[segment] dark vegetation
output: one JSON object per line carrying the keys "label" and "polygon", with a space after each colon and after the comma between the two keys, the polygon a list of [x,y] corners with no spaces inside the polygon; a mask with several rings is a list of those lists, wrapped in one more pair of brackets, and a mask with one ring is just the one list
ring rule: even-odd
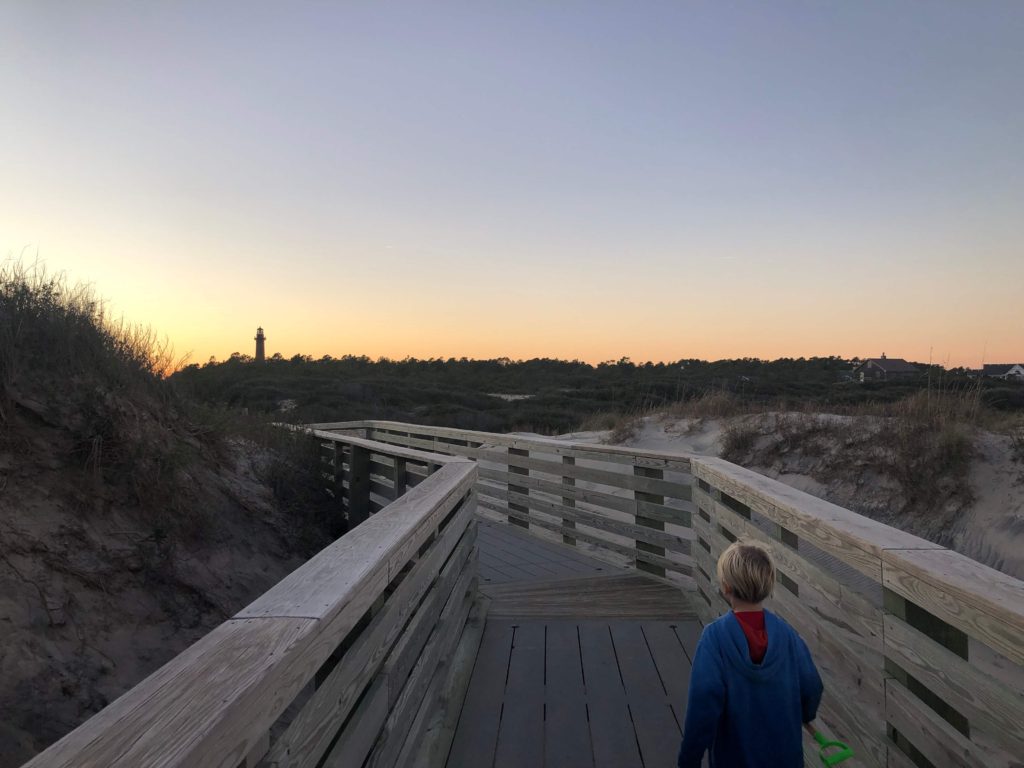
{"label": "dark vegetation", "polygon": [[[713,393],[728,395],[731,402],[757,408],[798,405],[824,409],[895,403],[927,389],[954,392],[974,391],[980,385],[964,371],[921,365],[921,377],[908,381],[888,383],[857,383],[849,380],[852,362],[836,357],[766,361],[753,359],[636,364],[626,359],[598,364],[547,359],[524,360],[408,359],[400,361],[351,356],[314,360],[301,354],[289,359],[273,358],[260,365],[237,352],[226,361],[186,366],[171,379],[197,401],[267,414],[292,422],[386,419],[491,431],[533,431],[548,434],[565,433],[581,427],[615,429],[624,416],[674,408]],[[980,392],[981,403],[993,409],[1024,410],[1024,386],[984,380]],[[492,394],[529,395],[526,399],[507,401]]]}
{"label": "dark vegetation", "polygon": [[283,578],[342,531],[336,502],[325,494],[313,441],[229,409],[194,404],[164,377],[173,362],[168,348],[150,330],[111,320],[92,292],[36,268],[10,262],[0,267],[0,669],[0,768],[22,764]]}
{"label": "dark vegetation", "polygon": [[328,500],[316,495],[321,485],[306,454],[316,447],[243,412],[192,402],[164,376],[175,365],[170,346],[148,328],[111,319],[89,286],[69,286],[61,275],[49,275],[41,268],[10,262],[0,267],[0,449],[24,459],[46,449],[40,460],[66,464],[110,503],[136,508],[144,517],[154,550],[161,553],[174,543],[194,540],[206,533],[207,511],[196,495],[196,474],[231,464],[240,448],[258,457],[257,464],[283,509],[296,515],[295,539],[309,543],[322,526]]}

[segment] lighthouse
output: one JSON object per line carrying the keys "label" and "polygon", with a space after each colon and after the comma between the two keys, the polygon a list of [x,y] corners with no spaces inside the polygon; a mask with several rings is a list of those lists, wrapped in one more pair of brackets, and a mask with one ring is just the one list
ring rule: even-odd
{"label": "lighthouse", "polygon": [[257,363],[261,363],[265,362],[265,342],[266,338],[262,327],[258,327],[256,336],[255,337],[256,345],[255,360]]}

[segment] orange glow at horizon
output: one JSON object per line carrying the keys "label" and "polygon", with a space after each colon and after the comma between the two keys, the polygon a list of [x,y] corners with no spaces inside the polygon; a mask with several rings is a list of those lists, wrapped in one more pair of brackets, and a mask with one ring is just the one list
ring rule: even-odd
{"label": "orange glow at horizon", "polygon": [[152,327],[193,363],[226,359],[233,351],[253,355],[256,326],[265,328],[268,354],[324,356],[363,355],[373,358],[556,358],[594,363],[628,357],[635,362],[704,359],[887,355],[949,366],[979,367],[983,362],[1012,362],[1024,359],[1020,314],[1013,309],[1016,288],[1009,280],[998,286],[979,284],[971,297],[966,292],[968,276],[960,275],[960,302],[956,314],[932,298],[937,287],[892,302],[893,291],[881,295],[877,304],[864,305],[862,288],[847,279],[845,293],[829,293],[827,285],[778,278],[754,266],[745,271],[732,265],[724,272],[710,263],[707,275],[687,268],[684,284],[649,279],[643,272],[590,282],[585,300],[565,288],[573,269],[563,264],[557,281],[537,286],[508,284],[505,291],[495,292],[489,271],[467,275],[457,284],[420,291],[416,280],[393,276],[389,284],[371,268],[347,281],[337,274],[318,282],[280,270],[207,269],[198,273],[175,268],[175,259],[166,258],[166,272],[132,262],[131,249],[104,241],[88,258],[70,258],[72,243],[39,247],[39,258],[49,271],[66,270],[70,281],[91,283],[115,316]]}

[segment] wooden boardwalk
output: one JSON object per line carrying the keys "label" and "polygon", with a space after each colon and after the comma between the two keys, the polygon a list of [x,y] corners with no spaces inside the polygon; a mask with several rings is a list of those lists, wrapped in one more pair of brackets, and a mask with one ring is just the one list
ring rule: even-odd
{"label": "wooden boardwalk", "polygon": [[596,575],[608,573],[623,573],[620,569],[603,561],[588,557],[571,548],[550,544],[508,525],[481,518],[478,527],[479,557],[479,570],[481,586],[546,580],[558,577]]}
{"label": "wooden boardwalk", "polygon": [[681,591],[656,580],[588,557],[571,548],[545,542],[513,527],[481,520],[478,535],[482,592],[492,599],[483,637],[447,765],[451,768],[646,768],[674,765],[680,739],[691,660],[701,627]]}

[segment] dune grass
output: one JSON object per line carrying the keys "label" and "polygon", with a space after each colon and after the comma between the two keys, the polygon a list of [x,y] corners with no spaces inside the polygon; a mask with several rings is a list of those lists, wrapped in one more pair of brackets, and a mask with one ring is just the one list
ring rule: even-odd
{"label": "dune grass", "polygon": [[170,343],[150,328],[111,317],[91,285],[71,284],[63,274],[50,274],[42,265],[10,260],[0,264],[0,448],[12,448],[28,460],[42,442],[51,444],[50,456],[35,459],[64,462],[95,486],[92,492],[145,512],[154,541],[195,540],[207,530],[208,514],[196,480],[234,462],[241,451],[258,457],[257,465],[282,509],[318,528],[325,499],[317,461],[309,460],[316,443],[270,426],[268,416],[250,416],[236,409],[196,405],[166,375],[181,366]]}

